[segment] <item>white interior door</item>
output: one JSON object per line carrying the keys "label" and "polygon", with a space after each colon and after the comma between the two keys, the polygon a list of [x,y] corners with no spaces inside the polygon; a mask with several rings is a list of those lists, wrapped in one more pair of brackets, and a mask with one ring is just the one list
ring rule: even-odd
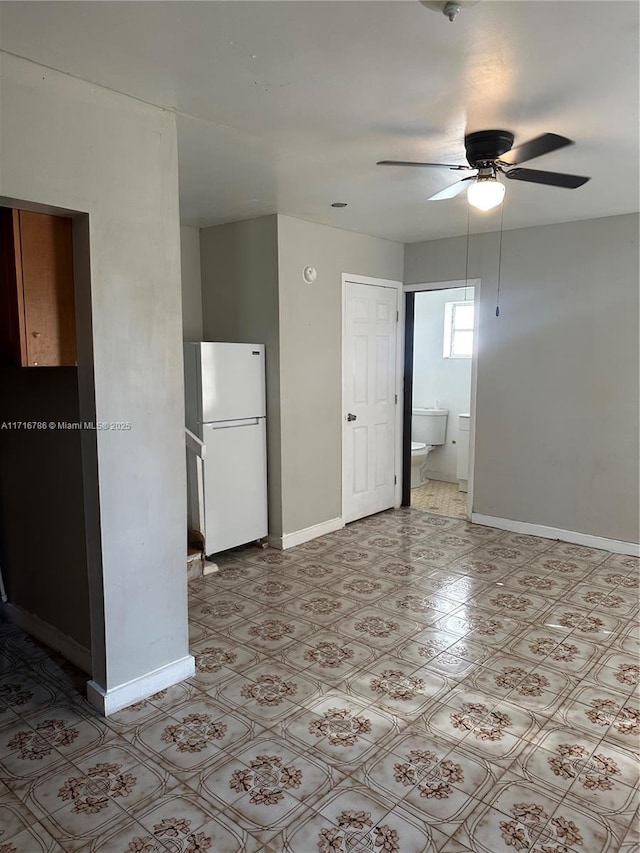
{"label": "white interior door", "polygon": [[345,286],[345,325],[343,399],[343,516],[346,523],[394,506],[395,498],[396,423],[397,400],[396,381],[398,289],[394,288],[346,281]]}

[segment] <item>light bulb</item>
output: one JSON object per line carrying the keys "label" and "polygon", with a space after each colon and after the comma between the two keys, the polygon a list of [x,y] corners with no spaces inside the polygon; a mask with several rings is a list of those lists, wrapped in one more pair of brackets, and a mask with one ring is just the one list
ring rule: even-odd
{"label": "light bulb", "polygon": [[468,202],[473,206],[483,211],[487,211],[499,205],[503,200],[505,192],[505,186],[494,177],[488,178],[480,178],[469,187],[467,193]]}

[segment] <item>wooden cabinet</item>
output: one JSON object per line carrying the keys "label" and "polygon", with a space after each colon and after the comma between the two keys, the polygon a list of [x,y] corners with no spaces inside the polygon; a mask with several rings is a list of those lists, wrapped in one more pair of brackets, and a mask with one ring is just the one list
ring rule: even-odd
{"label": "wooden cabinet", "polygon": [[72,219],[66,217],[4,208],[0,208],[0,365],[5,366],[68,366],[76,364],[76,345],[73,269]]}

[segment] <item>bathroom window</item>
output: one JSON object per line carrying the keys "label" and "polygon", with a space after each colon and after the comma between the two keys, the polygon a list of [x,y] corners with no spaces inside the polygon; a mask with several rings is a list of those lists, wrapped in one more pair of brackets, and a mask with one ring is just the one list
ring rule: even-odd
{"label": "bathroom window", "polygon": [[472,358],[474,318],[474,303],[470,301],[445,302],[443,358]]}

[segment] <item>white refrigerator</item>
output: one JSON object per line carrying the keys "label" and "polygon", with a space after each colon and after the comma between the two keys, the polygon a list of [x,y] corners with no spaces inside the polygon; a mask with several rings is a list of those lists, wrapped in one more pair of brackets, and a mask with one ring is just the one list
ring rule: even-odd
{"label": "white refrigerator", "polygon": [[[204,506],[204,524],[200,523],[205,539],[205,553],[211,554],[265,537],[268,531],[267,502],[265,363],[265,347],[261,344],[203,342],[184,344],[186,426],[202,443],[202,494]],[[193,466],[188,466],[188,477],[194,476]],[[190,484],[189,495],[195,493]]]}

